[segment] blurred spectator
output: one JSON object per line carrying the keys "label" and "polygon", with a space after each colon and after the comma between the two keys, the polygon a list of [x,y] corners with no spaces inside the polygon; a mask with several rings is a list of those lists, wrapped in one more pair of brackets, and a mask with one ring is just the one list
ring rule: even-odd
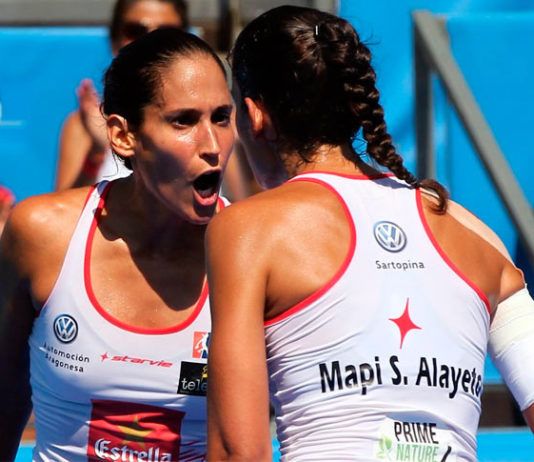
{"label": "blurred spectator", "polygon": [[[85,78],[77,89],[79,108],[68,116],[63,126],[60,138],[60,148],[55,190],[62,190],[72,187],[92,184],[104,178],[109,179],[128,175],[131,171],[112,155],[107,138],[104,119],[100,112],[100,99],[91,80]],[[163,26],[173,26],[185,29],[189,27],[187,4],[182,0],[118,0],[114,7],[109,30],[112,51],[115,56],[119,49],[148,32]]]}

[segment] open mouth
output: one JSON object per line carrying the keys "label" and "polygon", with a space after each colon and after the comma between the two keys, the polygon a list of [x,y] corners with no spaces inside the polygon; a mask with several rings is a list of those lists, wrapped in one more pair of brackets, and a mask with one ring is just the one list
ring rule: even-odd
{"label": "open mouth", "polygon": [[221,172],[217,171],[207,173],[203,174],[194,180],[193,185],[194,189],[196,190],[200,197],[204,198],[208,198],[212,196],[218,192],[221,174]]}

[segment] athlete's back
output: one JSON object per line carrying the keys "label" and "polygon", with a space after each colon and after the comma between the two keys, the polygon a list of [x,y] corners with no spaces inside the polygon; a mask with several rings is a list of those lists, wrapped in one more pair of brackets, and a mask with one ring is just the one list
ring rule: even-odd
{"label": "athlete's back", "polygon": [[345,262],[328,285],[277,317],[266,322],[266,342],[272,397],[276,409],[278,433],[283,457],[287,460],[466,460],[476,459],[476,430],[478,423],[483,370],[490,316],[489,302],[485,294],[459,271],[436,242],[423,214],[421,193],[389,177],[373,180],[362,177],[349,178],[333,175],[305,174],[293,180],[318,183],[334,190],[348,211],[347,224],[353,236]]}
{"label": "athlete's back", "polygon": [[[236,87],[237,127],[254,174],[266,191],[226,209],[209,224],[207,236],[208,275],[211,290],[212,332],[209,363],[210,377],[208,400],[208,455],[215,460],[270,460],[268,398],[274,402],[283,459],[288,461],[331,460],[475,460],[483,366],[492,315],[504,298],[514,298],[510,311],[515,319],[525,315],[527,328],[507,328],[511,315],[504,316],[494,351],[507,362],[505,376],[521,385],[514,387],[522,409],[534,413],[534,381],[520,364],[534,362],[534,310],[527,310],[523,276],[509,261],[493,234],[467,212],[449,202],[445,188],[432,179],[418,179],[406,169],[387,129],[369,49],[346,20],[314,9],[285,6],[270,10],[249,23],[239,35],[232,52],[232,69]],[[375,169],[379,165],[395,175],[385,178]]]}

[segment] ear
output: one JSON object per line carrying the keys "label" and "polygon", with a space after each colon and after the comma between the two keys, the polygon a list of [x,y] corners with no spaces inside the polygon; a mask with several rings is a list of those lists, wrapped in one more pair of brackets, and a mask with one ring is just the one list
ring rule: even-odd
{"label": "ear", "polygon": [[268,141],[276,141],[277,137],[271,117],[261,102],[257,102],[248,97],[244,97],[244,101],[251,124],[251,129],[254,136],[259,138],[261,137]]}
{"label": "ear", "polygon": [[107,117],[107,129],[111,147],[114,152],[123,157],[127,158],[135,156],[135,151],[136,139],[134,133],[129,130],[127,121],[124,117],[114,114]]}

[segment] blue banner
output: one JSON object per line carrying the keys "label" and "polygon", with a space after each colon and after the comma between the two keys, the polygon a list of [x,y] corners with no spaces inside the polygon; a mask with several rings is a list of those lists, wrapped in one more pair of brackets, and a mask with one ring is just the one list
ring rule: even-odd
{"label": "blue banner", "polygon": [[106,29],[102,27],[0,27],[0,55],[2,62],[0,69],[0,183],[12,189],[18,201],[33,194],[48,192],[53,189],[58,151],[58,140],[61,126],[66,115],[77,107],[76,88],[83,78],[90,77],[100,87],[101,77],[111,58]]}

